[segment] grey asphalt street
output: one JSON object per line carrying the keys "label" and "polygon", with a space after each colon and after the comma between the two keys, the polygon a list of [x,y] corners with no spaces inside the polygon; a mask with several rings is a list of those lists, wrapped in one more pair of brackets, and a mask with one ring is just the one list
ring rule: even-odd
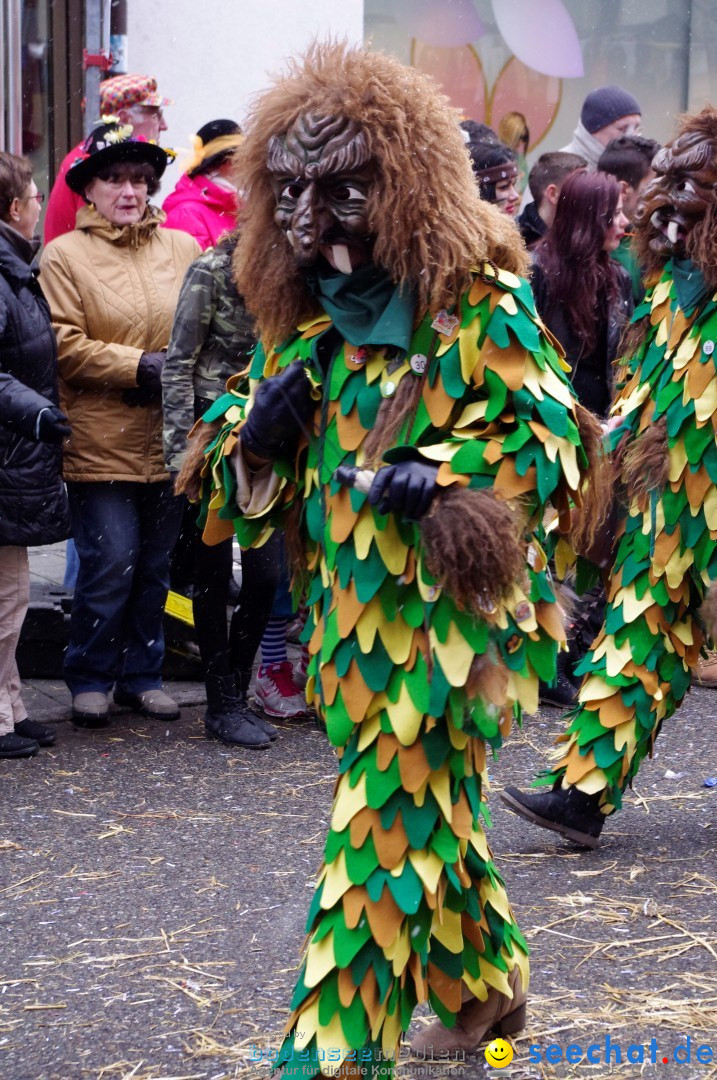
{"label": "grey asphalt street", "polygon": [[[268,1077],[268,1058],[279,1042],[301,949],[304,922],[326,830],[335,772],[334,757],[321,732],[310,722],[283,726],[280,740],[266,753],[233,750],[204,738],[200,686],[176,685],[184,709],[177,724],[156,724],[119,709],[106,732],[77,732],[69,721],[69,696],[60,684],[33,683],[26,696],[33,718],[59,721],[58,744],[28,761],[0,761],[0,1076],[5,1080],[213,1080]],[[493,1077],[658,1077],[669,1080],[716,1077],[717,1065],[699,1064],[696,1049],[709,1043],[717,1056],[717,789],[703,786],[717,771],[714,741],[717,691],[697,689],[661,735],[654,760],[645,764],[624,811],[608,825],[600,850],[581,853],[508,813],[494,794],[503,783],[527,784],[559,726],[559,713],[547,709],[527,719],[492,767],[494,828],[491,837],[518,919],[533,949],[529,1026],[515,1042],[515,1059],[502,1071],[488,1066],[482,1052],[454,1066],[404,1060],[397,1074],[404,1080]],[[579,1065],[543,1060],[571,1044],[582,1048]],[[604,1058],[606,1037],[621,1052],[621,1064],[587,1061],[587,1051]],[[624,1060],[629,1044],[647,1046],[644,1065]],[[689,1051],[691,1064],[674,1062]]]}

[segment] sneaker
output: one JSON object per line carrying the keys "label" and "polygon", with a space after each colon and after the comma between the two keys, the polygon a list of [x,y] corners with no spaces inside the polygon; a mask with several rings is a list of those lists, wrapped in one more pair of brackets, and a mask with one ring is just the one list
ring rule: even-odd
{"label": "sneaker", "polygon": [[24,720],[15,723],[14,728],[15,734],[24,739],[34,740],[42,747],[48,747],[54,745],[57,734],[56,729],[25,718]]}
{"label": "sneaker", "polygon": [[289,719],[308,716],[308,708],[304,694],[295,683],[291,662],[287,660],[282,662],[260,667],[255,686],[255,701],[267,715],[281,719]]}
{"label": "sneaker", "polygon": [[300,692],[304,693],[308,680],[308,663],[302,658],[298,663],[293,672],[293,679],[294,683]]}
{"label": "sneaker", "polygon": [[180,717],[180,709],[176,702],[160,688],[153,688],[134,694],[130,692],[116,689],[113,696],[116,704],[130,707],[135,712],[148,718],[160,721],[174,721]]}
{"label": "sneaker", "polygon": [[109,703],[108,694],[101,692],[83,692],[73,696],[72,705],[72,715],[74,723],[79,727],[94,728],[106,727],[109,723]]}

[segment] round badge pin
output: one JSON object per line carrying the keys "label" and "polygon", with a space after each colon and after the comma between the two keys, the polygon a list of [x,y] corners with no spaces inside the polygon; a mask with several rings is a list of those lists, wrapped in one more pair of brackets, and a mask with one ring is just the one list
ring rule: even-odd
{"label": "round badge pin", "polygon": [[715,342],[712,340],[706,340],[703,345],[703,353],[708,356],[712,355],[715,349]]}
{"label": "round badge pin", "polygon": [[393,396],[396,390],[396,383],[388,379],[381,387],[381,394],[384,398]]}
{"label": "round badge pin", "polygon": [[416,374],[421,375],[425,373],[427,366],[427,357],[423,354],[415,354],[411,356],[409,363],[411,368]]}

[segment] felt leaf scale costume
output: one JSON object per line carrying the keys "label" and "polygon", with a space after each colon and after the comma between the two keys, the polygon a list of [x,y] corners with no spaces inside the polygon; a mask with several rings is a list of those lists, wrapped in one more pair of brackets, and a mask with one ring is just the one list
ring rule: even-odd
{"label": "felt leaf scale costume", "polygon": [[[509,996],[508,974],[517,965],[527,987],[528,953],[485,838],[486,747],[497,750],[521,708],[536,710],[538,679],[551,679],[563,629],[543,550],[542,515],[548,500],[565,513],[587,465],[575,421],[573,396],[556,351],[542,331],[527,282],[486,264],[456,307],[458,322],[449,334],[436,332],[431,313],[423,316],[403,357],[389,357],[383,347],[360,348],[337,337],[326,367],[319,348],[336,333],[327,316],[314,317],[276,350],[257,349],[248,383],[242,379],[203,419],[225,418],[224,426],[208,450],[204,504],[207,541],[234,529],[242,546],[262,543],[299,503],[310,578],[306,635],[312,656],[307,688],[339,757],[339,773],[322,867],[308,921],[309,943],[296,991],[283,1055],[285,1076],[328,1075],[369,1048],[374,1062],[394,1056],[417,1002],[427,1000],[449,1027],[460,1008],[464,988],[483,1000],[492,987]],[[418,454],[439,466],[439,484],[493,490],[500,498],[521,502],[526,569],[504,603],[479,618],[461,610],[424,565],[419,525],[373,510],[364,495],[339,485],[333,477],[339,464],[363,464],[362,447],[376,420],[386,384],[422,379],[421,403],[396,441],[397,452]],[[315,388],[316,410],[295,460],[275,462],[276,483],[266,502],[237,515],[237,433],[259,383],[299,357]],[[430,356],[424,375],[413,372],[410,356]]]}
{"label": "felt leaf scale costume", "polygon": [[539,782],[550,785],[561,779],[589,795],[600,794],[603,813],[621,807],[621,795],[652,748],[664,720],[675,712],[689,688],[691,668],[696,665],[704,638],[696,614],[709,583],[717,577],[717,373],[715,362],[717,335],[717,294],[703,296],[687,316],[682,308],[671,259],[635,314],[635,319],[649,319],[650,332],[627,366],[626,376],[611,412],[623,421],[613,438],[637,449],[646,433],[664,430],[668,468],[664,485],[645,490],[645,474],[635,470],[624,491],[625,512],[619,524],[614,562],[609,579],[604,627],[576,672],[585,677],[554,767],[543,774]]}
{"label": "felt leaf scale costume", "polygon": [[646,189],[636,218],[635,243],[648,282],[645,300],[635,311],[612,415],[622,422],[612,434],[617,500],[617,533],[606,586],[607,604],[604,625],[577,671],[584,676],[576,707],[568,713],[553,767],[539,776],[534,786],[550,785],[552,791],[535,794],[508,789],[501,796],[518,815],[594,848],[607,816],[621,806],[624,791],[652,749],[664,720],[673,714],[687,693],[704,638],[698,611],[710,583],[717,579],[717,350],[717,274],[714,257],[717,241],[717,111],[709,106],[696,115],[683,117],[677,136],[653,160],[656,177]]}

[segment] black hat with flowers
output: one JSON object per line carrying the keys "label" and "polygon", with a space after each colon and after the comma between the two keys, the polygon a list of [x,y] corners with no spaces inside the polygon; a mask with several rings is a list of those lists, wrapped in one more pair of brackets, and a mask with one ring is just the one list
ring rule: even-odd
{"label": "black hat with flowers", "polygon": [[113,122],[99,124],[88,136],[83,145],[81,154],[65,175],[66,182],[73,191],[81,195],[87,186],[101,170],[110,165],[127,162],[150,164],[154,169],[158,178],[162,176],[167,166],[175,157],[174,152],[163,148],[141,136],[134,137],[132,126]]}

